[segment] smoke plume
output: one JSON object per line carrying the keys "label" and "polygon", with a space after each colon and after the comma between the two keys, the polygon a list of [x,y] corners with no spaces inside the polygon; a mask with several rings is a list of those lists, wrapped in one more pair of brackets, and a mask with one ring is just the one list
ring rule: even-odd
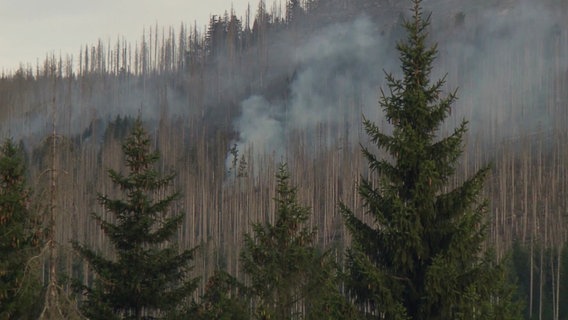
{"label": "smoke plume", "polygon": [[[469,121],[470,135],[482,140],[484,144],[494,145],[505,139],[515,139],[543,129],[552,130],[560,125],[558,118],[561,104],[566,104],[566,95],[560,93],[554,84],[566,74],[568,60],[562,58],[568,53],[568,41],[565,15],[539,2],[521,1],[490,5],[430,1],[425,3],[427,11],[432,11],[431,39],[438,44],[439,56],[432,74],[432,80],[446,76],[448,92],[459,88],[457,102],[453,108],[453,114],[443,131],[451,130],[462,118]],[[285,159],[291,132],[305,132],[308,144],[315,144],[313,130],[321,124],[333,129],[327,133],[340,135],[337,140],[327,138],[333,143],[345,139],[355,143],[366,138],[353,133],[360,132],[361,114],[388,129],[377,103],[380,87],[388,91],[384,86],[384,71],[399,75],[400,71],[395,44],[406,36],[400,25],[379,27],[372,19],[361,17],[352,22],[332,25],[312,34],[304,45],[288,53],[295,56],[296,73],[288,87],[290,94],[288,101],[272,101],[261,96],[254,96],[241,102],[242,114],[233,124],[239,138],[234,141],[241,155],[249,148],[253,149],[252,158],[267,153],[275,154],[280,159]],[[230,155],[226,163],[230,165]]]}

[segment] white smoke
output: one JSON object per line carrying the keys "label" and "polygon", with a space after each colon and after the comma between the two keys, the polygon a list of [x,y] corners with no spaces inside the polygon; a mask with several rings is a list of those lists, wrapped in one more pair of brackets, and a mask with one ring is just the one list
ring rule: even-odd
{"label": "white smoke", "polygon": [[[453,107],[453,119],[446,124],[451,129],[464,118],[470,121],[470,135],[483,135],[491,143],[553,125],[556,116],[549,106],[559,103],[558,93],[552,92],[553,85],[566,71],[568,60],[562,58],[568,55],[565,13],[555,12],[553,7],[531,1],[522,1],[488,5],[461,2],[453,4],[439,1],[427,1],[425,11],[432,11],[431,43],[438,42],[440,54],[432,74],[433,81],[447,74],[447,92],[459,88],[457,103]],[[386,39],[380,35],[381,31],[370,19],[360,18],[350,23],[336,24],[314,33],[305,44],[290,54],[295,56],[298,70],[288,89],[290,95],[286,103],[256,96],[242,102],[243,113],[233,124],[238,136],[236,142],[239,154],[246,153],[246,149],[254,146],[254,157],[266,153],[274,153],[282,157],[286,154],[286,134],[295,130],[308,132],[321,123],[331,127],[355,129],[360,123],[360,114],[384,124],[377,102],[380,87],[388,91],[383,82],[384,74],[381,70],[395,74],[400,73],[398,54],[394,49],[397,39]],[[401,26],[396,26],[394,34],[406,37]],[[357,136],[342,137],[356,143]]]}
{"label": "white smoke", "polygon": [[[287,102],[279,101],[272,101],[260,96],[254,96],[243,101],[241,115],[232,123],[239,137],[234,141],[240,154],[246,154],[249,147],[254,149],[253,157],[268,153],[274,154],[279,158],[286,158],[288,134],[292,132],[303,132],[307,137],[307,143],[312,143],[310,136],[318,125],[340,129],[344,132],[358,132],[352,127],[359,127],[362,114],[376,114],[377,109],[376,105],[380,76],[375,70],[371,70],[369,66],[392,64],[393,61],[385,51],[383,38],[378,34],[377,27],[367,18],[360,18],[352,22],[332,25],[312,34],[304,45],[289,53],[295,57],[297,69],[287,90],[290,94]],[[229,155],[226,162],[227,166],[231,165],[233,155]],[[345,137],[341,135],[340,139],[354,139],[354,136]]]}

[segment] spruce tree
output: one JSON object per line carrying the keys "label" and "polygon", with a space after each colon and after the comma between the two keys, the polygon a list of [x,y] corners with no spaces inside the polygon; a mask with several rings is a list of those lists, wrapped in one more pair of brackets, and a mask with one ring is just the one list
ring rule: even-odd
{"label": "spruce tree", "polygon": [[193,258],[195,249],[180,252],[175,244],[174,238],[184,216],[171,211],[171,205],[179,197],[179,193],[170,190],[175,174],[161,175],[154,167],[159,158],[159,153],[151,150],[151,142],[140,120],[137,119],[122,148],[128,173],[124,174],[113,170],[108,171],[112,181],[120,190],[124,197],[115,199],[105,194],[98,194],[99,203],[114,217],[107,220],[100,214],[92,214],[114,248],[113,254],[105,255],[81,244],[74,243],[74,248],[86,261],[95,274],[94,285],[78,285],[85,298],[81,305],[81,309],[89,319],[156,319],[172,313],[192,294],[196,287],[196,279],[191,279],[189,274],[191,270],[190,263]]}
{"label": "spruce tree", "polygon": [[235,278],[224,271],[216,271],[214,275],[209,278],[205,287],[199,303],[193,303],[189,311],[183,319],[208,320],[247,320],[251,319],[250,309],[247,298],[247,288]]}
{"label": "spruce tree", "polygon": [[39,296],[41,292],[41,286],[38,275],[33,262],[33,257],[39,254],[41,237],[41,232],[39,216],[34,214],[30,209],[30,190],[25,179],[26,167],[22,150],[14,144],[12,140],[8,138],[1,148],[0,165],[0,319],[12,319],[33,318],[37,317]]}
{"label": "spruce tree", "polygon": [[244,248],[241,254],[241,261],[245,274],[249,277],[254,317],[258,319],[288,320],[293,319],[347,319],[342,314],[346,308],[342,303],[336,283],[336,273],[329,255],[321,252],[314,245],[316,230],[306,225],[310,214],[310,209],[299,204],[297,200],[297,188],[290,186],[287,166],[282,163],[276,176],[277,184],[275,202],[276,210],[274,223],[253,224],[253,234],[246,234]]}
{"label": "spruce tree", "polygon": [[412,18],[403,22],[408,37],[397,44],[403,75],[399,80],[387,72],[388,95],[384,91],[379,102],[393,133],[385,133],[372,121],[364,119],[363,124],[372,144],[386,154],[377,154],[369,147],[363,147],[362,151],[371,171],[369,178],[362,177],[358,190],[366,214],[371,217],[368,223],[355,216],[354,212],[344,204],[339,205],[352,238],[351,248],[347,252],[348,291],[366,317],[377,319],[505,319],[519,316],[510,299],[511,289],[506,285],[503,269],[484,248],[486,241],[486,202],[479,197],[490,168],[484,167],[453,190],[450,184],[463,149],[463,138],[468,124],[465,120],[445,138],[440,132],[441,125],[451,112],[451,106],[456,98],[455,91],[446,95],[442,94],[445,78],[431,82],[430,75],[438,47],[427,43],[430,16],[424,18],[420,0],[413,0]]}

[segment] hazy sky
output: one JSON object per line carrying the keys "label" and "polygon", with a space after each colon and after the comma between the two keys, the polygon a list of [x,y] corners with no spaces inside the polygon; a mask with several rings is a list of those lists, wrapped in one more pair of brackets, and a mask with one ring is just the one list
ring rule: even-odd
{"label": "hazy sky", "polygon": [[131,43],[141,38],[143,27],[154,26],[157,22],[161,27],[174,26],[177,30],[182,22],[192,26],[195,20],[202,28],[207,22],[211,14],[220,14],[233,7],[238,16],[243,16],[250,1],[252,9],[256,7],[256,0],[128,0],[0,0],[0,70],[15,70],[20,63],[35,65],[38,58],[42,61],[46,54],[52,53],[65,55],[72,54],[76,59],[81,46],[94,44],[99,39],[115,41],[118,36],[123,36]]}

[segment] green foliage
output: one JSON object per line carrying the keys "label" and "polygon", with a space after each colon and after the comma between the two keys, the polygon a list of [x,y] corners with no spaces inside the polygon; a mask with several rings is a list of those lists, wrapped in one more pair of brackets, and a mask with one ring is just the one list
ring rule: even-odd
{"label": "green foliage", "polygon": [[517,280],[516,294],[519,300],[526,301],[524,315],[526,319],[530,318],[529,312],[530,296],[530,258],[531,260],[530,250],[518,241],[515,241],[511,250],[511,266],[513,274]]}
{"label": "green foliage", "polygon": [[427,45],[429,17],[424,19],[420,0],[413,0],[413,18],[403,23],[407,33],[407,40],[397,44],[402,70],[402,79],[397,79],[391,74],[386,75],[389,94],[382,93],[380,105],[393,129],[392,134],[384,134],[377,125],[368,119],[364,119],[364,127],[372,143],[388,153],[389,157],[381,158],[367,148],[362,149],[373,175],[371,179],[363,178],[358,188],[366,213],[372,217],[372,224],[363,223],[345,204],[340,206],[348,229],[352,236],[352,246],[347,252],[348,288],[351,296],[369,318],[392,319],[484,319],[493,318],[504,319],[515,318],[515,311],[507,308],[509,291],[502,283],[502,271],[491,256],[482,249],[486,238],[486,203],[478,199],[489,170],[485,167],[460,186],[447,192],[447,185],[454,172],[460,155],[467,123],[465,119],[448,137],[438,138],[440,126],[451,111],[451,106],[456,98],[455,92],[443,97],[441,92],[446,80],[430,81],[430,73],[437,54],[437,47]]}
{"label": "green foliage", "polygon": [[337,288],[337,275],[329,253],[321,253],[314,246],[316,230],[306,226],[310,213],[309,208],[298,205],[296,188],[289,185],[289,175],[286,165],[281,165],[277,174],[276,205],[275,224],[253,224],[253,234],[246,234],[241,259],[243,269],[250,281],[249,293],[252,300],[254,319],[346,319],[340,314],[344,305]]}
{"label": "green foliage", "polygon": [[[532,256],[530,245],[515,242],[512,249],[512,270],[518,282],[516,294],[524,303],[523,313],[525,319],[539,319],[542,305],[542,319],[550,319],[554,318],[555,308],[554,302],[557,288],[559,293],[558,319],[568,319],[568,306],[564,302],[568,296],[568,247],[565,245],[543,249],[540,244],[533,243]],[[533,291],[531,296],[531,271],[533,280],[532,289]],[[560,276],[558,284],[559,288],[556,287],[557,283],[558,271]],[[532,302],[532,314],[529,306]],[[532,271],[531,269],[531,259],[533,266]],[[541,294],[541,284],[542,286],[542,297]]]}
{"label": "green foliage", "polygon": [[12,140],[8,138],[1,147],[0,168],[0,319],[9,319],[33,318],[37,316],[39,296],[41,292],[41,287],[36,266],[32,257],[39,254],[41,242],[41,232],[39,216],[30,211],[30,191],[25,180],[26,168],[22,150],[15,145]]}
{"label": "green foliage", "polygon": [[247,320],[251,318],[246,297],[247,295],[247,288],[242,284],[238,282],[235,278],[223,271],[218,271],[210,278],[206,286],[204,295],[202,296],[199,304],[194,304],[187,316],[182,319],[187,319],[190,315],[193,319],[204,320]]}
{"label": "green foliage", "polygon": [[150,150],[150,140],[139,119],[134,124],[130,134],[123,145],[126,166],[129,171],[126,175],[109,169],[110,178],[123,194],[123,199],[115,199],[100,193],[98,199],[100,204],[113,215],[113,219],[105,220],[102,215],[93,213],[93,217],[99,224],[113,246],[115,258],[106,257],[102,254],[79,243],[73,243],[75,249],[88,263],[96,278],[94,286],[78,284],[77,288],[85,295],[86,299],[81,306],[82,312],[91,319],[135,319],[160,318],[177,309],[193,292],[196,286],[196,279],[189,279],[190,263],[194,255],[194,249],[180,252],[174,242],[174,237],[183,219],[183,215],[170,213],[170,205],[179,197],[179,193],[169,191],[175,174],[161,175],[153,168],[159,158],[159,154]]}

